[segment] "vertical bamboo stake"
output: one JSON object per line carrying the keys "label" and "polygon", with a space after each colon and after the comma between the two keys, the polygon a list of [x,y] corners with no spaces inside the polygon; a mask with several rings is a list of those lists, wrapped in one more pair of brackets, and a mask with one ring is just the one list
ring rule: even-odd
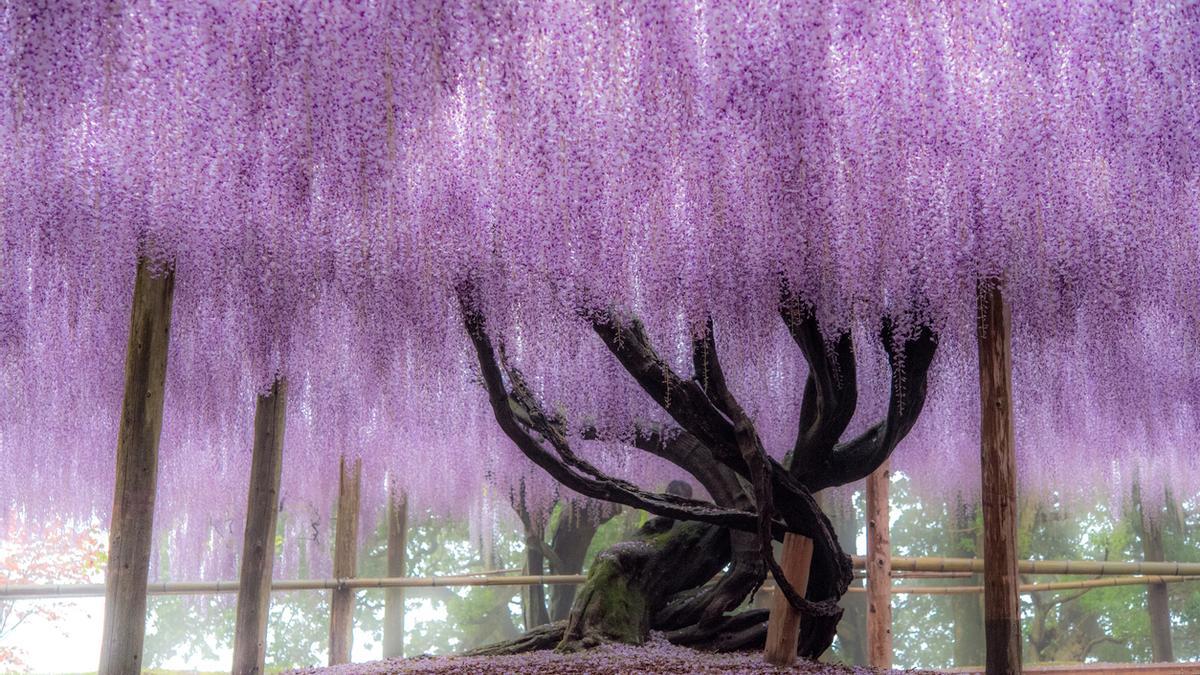
{"label": "vertical bamboo stake", "polygon": [[[773,595],[771,610],[769,616],[764,658],[768,663],[779,666],[787,666],[792,664],[796,658],[800,626],[800,614],[791,604],[782,592],[776,591]],[[812,539],[788,532],[784,537],[781,564],[785,577],[800,594],[806,593],[813,549]]]}
{"label": "vertical bamboo stake", "polygon": [[998,281],[982,281],[978,293],[978,344],[981,400],[981,449],[985,571],[984,576],[984,595],[986,670],[987,675],[1007,675],[1021,672],[1020,627],[1016,549],[1016,465],[1012,416],[1011,377],[1010,316]]}
{"label": "vertical bamboo stake", "polygon": [[233,673],[258,675],[264,672],[267,621],[269,610],[281,473],[287,387],[285,380],[277,379],[267,393],[257,398],[255,415],[251,473],[248,493],[246,522],[236,614],[233,665]]}
{"label": "vertical bamboo stake", "polygon": [[[356,576],[359,499],[361,476],[361,460],[355,460],[352,474],[348,472],[344,456],[340,464],[339,490],[333,568],[335,578],[343,579]],[[350,663],[353,634],[354,590],[346,588],[339,588],[331,591],[331,612],[329,646],[329,666]]]}
{"label": "vertical bamboo stake", "polygon": [[873,667],[891,669],[893,655],[892,642],[891,571],[889,494],[890,467],[886,462],[866,479],[867,538],[868,652],[868,664]]}
{"label": "vertical bamboo stake", "polygon": [[140,672],[145,629],[146,589],[152,544],[152,526],[156,488],[158,447],[161,429],[174,279],[172,268],[168,267],[157,275],[150,261],[140,257],[135,278],[125,371],[125,385],[117,444],[114,501],[110,530],[109,557],[106,572],[105,612],[99,675],[122,675]]}
{"label": "vertical bamboo stake", "polygon": [[[406,575],[407,516],[407,496],[393,493],[389,502],[387,557],[387,576],[397,578]],[[391,588],[386,591],[384,621],[383,658],[403,657],[404,648],[404,588]]]}

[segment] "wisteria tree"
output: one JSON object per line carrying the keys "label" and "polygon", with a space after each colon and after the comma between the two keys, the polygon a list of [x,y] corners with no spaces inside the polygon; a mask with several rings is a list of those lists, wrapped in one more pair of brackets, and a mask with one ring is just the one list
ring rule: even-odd
{"label": "wisteria tree", "polygon": [[[156,526],[180,549],[180,572],[233,577],[237,554],[209,535],[238,529],[250,462],[246,441],[256,396],[281,378],[290,383],[281,492],[292,542],[320,536],[341,455],[364,459],[365,503],[379,509],[390,486],[404,489],[416,505],[479,514],[485,489],[506,496],[521,486],[533,511],[573,493],[645,509],[658,517],[633,540],[605,554],[567,623],[531,636],[528,645],[640,639],[653,627],[684,643],[731,647],[760,639],[762,613],[730,613],[776,568],[768,544],[786,531],[812,537],[817,549],[807,598],[777,579],[789,600],[808,614],[802,651],[814,656],[830,641],[849,567],[812,494],[866,476],[908,436],[895,464],[939,489],[972,492],[977,473],[976,300],[980,285],[1002,284],[1014,316],[1014,403],[1024,490],[1085,491],[1139,477],[1149,486],[1195,489],[1200,347],[1200,160],[1200,14],[1190,4],[1143,0],[1110,3],[785,1],[605,2],[143,3],[5,3],[0,25],[0,382],[0,451],[11,469],[0,481],[5,498],[31,512],[107,517],[132,282],[139,257],[175,274]],[[691,487],[652,492],[684,474]],[[296,569],[289,549],[279,571]]]}
{"label": "wisteria tree", "polygon": [[[608,550],[594,564],[567,621],[533,631],[523,639],[485,650],[489,654],[556,646],[568,649],[598,645],[607,639],[641,644],[652,630],[665,631],[672,642],[724,651],[761,646],[766,634],[766,609],[733,613],[759,587],[770,569],[779,587],[805,615],[800,655],[818,657],[832,642],[842,610],[837,604],[852,580],[850,561],[813,497],[815,491],[863,479],[881,465],[914,424],[926,398],[926,374],[936,351],[937,337],[928,327],[917,327],[913,336],[900,338],[885,320],[879,335],[893,373],[887,416],[860,435],[841,440],[856,409],[858,391],[853,340],[847,331],[827,339],[811,311],[782,288],[779,314],[809,365],[794,447],[782,464],[767,455],[753,423],[728,386],[720,361],[712,322],[706,324],[692,342],[693,374],[683,377],[657,354],[639,320],[612,312],[587,312],[594,332],[633,379],[675,421],[671,426],[629,423],[635,447],[680,467],[709,493],[712,503],[693,499],[689,488],[658,495],[602,472],[574,452],[567,422],[547,409],[494,345],[469,285],[460,294],[464,318],[498,424],[523,453],[562,484],[586,496],[644,509],[657,516],[631,539]],[[816,541],[808,593],[791,588],[774,558],[771,541],[782,531],[800,532]],[[717,574],[721,580],[700,590]]]}

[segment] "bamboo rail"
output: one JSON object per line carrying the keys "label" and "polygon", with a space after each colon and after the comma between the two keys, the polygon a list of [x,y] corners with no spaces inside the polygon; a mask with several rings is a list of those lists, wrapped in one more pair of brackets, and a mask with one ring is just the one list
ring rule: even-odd
{"label": "bamboo rail", "polygon": [[[520,586],[538,584],[581,584],[587,579],[584,575],[487,576],[474,574],[456,576],[388,578],[309,579],[274,581],[271,586],[272,592],[316,590],[445,587],[499,586]],[[104,596],[105,584],[5,584],[0,587],[0,600]],[[237,592],[239,585],[237,581],[214,581],[210,582],[159,582],[147,584],[147,593],[153,595],[215,594]]]}
{"label": "bamboo rail", "polygon": [[[1116,578],[1024,584],[1020,590],[1025,593],[1095,587],[1179,582],[1200,580],[1200,563],[1147,563],[1068,561],[1019,561],[1020,572],[1028,574],[1051,574],[1112,576]],[[507,575],[508,570],[489,570],[470,574],[425,577],[279,580],[272,583],[271,592],[311,590],[445,587],[500,586],[580,584],[587,580],[585,575]],[[104,596],[105,584],[18,584],[0,583],[0,600]],[[964,573],[982,572],[982,560],[962,558],[923,558],[893,557],[892,563],[893,572],[919,572],[922,576],[909,578],[936,578],[928,575],[946,573],[948,579]],[[215,594],[237,592],[238,581],[213,581],[209,582],[156,582],[147,584],[147,593],[154,595]],[[893,588],[894,593],[921,593],[936,594],[980,592],[979,586],[923,586],[901,585]],[[860,570],[865,563],[861,556],[853,556],[853,564]],[[861,587],[851,587],[851,592],[862,592]]]}
{"label": "bamboo rail", "polygon": [[[498,576],[494,571],[464,575],[430,577],[321,579],[286,580],[272,582],[271,592],[344,589],[359,590],[398,588],[549,585],[580,584],[586,581],[585,575]],[[55,598],[95,597],[104,595],[104,584],[2,584],[0,588],[0,600]],[[1023,593],[1158,583],[1175,583],[1200,580],[1200,575],[1152,575],[1148,576],[1119,576],[1115,578],[1029,584],[1020,586]],[[147,593],[151,595],[218,594],[237,592],[239,585],[237,581],[214,581],[210,582],[155,582],[147,585]],[[893,594],[919,594],[938,595],[982,592],[982,586],[922,586],[902,585],[893,587]],[[852,586],[849,592],[865,592],[862,587]],[[761,590],[769,592],[774,590],[774,586],[764,586]]]}
{"label": "bamboo rail", "polygon": [[[1159,675],[1194,675],[1197,671],[1197,662],[1184,662],[1182,663],[1088,663],[1084,664],[1026,665],[1022,671],[1026,673],[1051,673],[1077,675],[1121,675],[1125,674],[1142,675],[1148,674]],[[985,671],[980,668],[952,668],[944,672],[959,675],[984,675]]]}
{"label": "bamboo rail", "polygon": [[[1122,562],[1055,560],[1018,560],[1018,571],[1023,574],[1048,575],[1112,576],[1119,575],[1200,576],[1200,563],[1164,562]],[[983,559],[970,558],[897,557],[892,557],[892,570],[907,572],[960,572],[983,573]],[[866,561],[863,556],[852,556],[853,566],[857,569],[865,569]]]}
{"label": "bamboo rail", "polygon": [[[1095,579],[1076,581],[1050,582],[1020,585],[1019,590],[1021,594],[1090,588],[1142,585],[1156,583],[1176,583],[1200,580],[1200,576],[1122,576],[1105,579]],[[903,585],[891,587],[892,594],[931,595],[978,594],[983,592],[983,587],[979,585],[967,586],[921,586]],[[849,592],[860,593],[867,592],[863,586],[851,586]],[[764,585],[761,590],[765,592],[774,592],[774,585]]]}
{"label": "bamboo rail", "polygon": [[[1200,576],[1156,576],[1125,576],[1091,580],[1020,584],[1019,589],[1020,594],[1029,594],[1037,592],[1051,592],[1055,591],[1163,583],[1175,583],[1200,580]],[[891,589],[894,594],[944,595],[982,593],[983,586],[896,586]],[[849,592],[866,592],[862,587],[851,587]]]}

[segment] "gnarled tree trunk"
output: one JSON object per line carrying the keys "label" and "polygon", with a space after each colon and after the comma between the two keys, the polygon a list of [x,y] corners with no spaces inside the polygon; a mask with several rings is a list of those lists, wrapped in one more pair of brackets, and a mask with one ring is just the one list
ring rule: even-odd
{"label": "gnarled tree trunk", "polygon": [[[926,395],[926,374],[937,345],[936,335],[919,325],[905,337],[895,336],[893,323],[884,321],[879,336],[892,370],[891,395],[886,417],[853,439],[841,440],[858,402],[854,350],[850,332],[823,336],[812,311],[785,291],[779,313],[809,365],[795,446],[783,464],[767,455],[753,423],[728,386],[718,358],[715,333],[711,324],[693,338],[693,376],[684,378],[657,354],[640,322],[610,311],[580,310],[620,364],[675,423],[665,428],[647,428],[631,419],[635,447],[668,460],[692,475],[712,497],[711,503],[678,492],[656,493],[606,474],[575,454],[571,444],[579,438],[559,415],[551,414],[493,342],[470,282],[458,288],[464,323],[477,355],[482,380],[498,425],[524,454],[567,488],[587,497],[645,510],[657,516],[631,538],[598,555],[566,621],[542,626],[521,638],[475,652],[496,654],[547,648],[578,649],[608,641],[641,644],[651,629],[664,631],[671,642],[719,650],[762,646],[768,613],[760,609],[737,611],[771,571],[779,592],[803,615],[797,653],[815,659],[832,644],[843,609],[838,605],[852,578],[849,559],[813,495],[824,488],[860,480],[880,466],[916,421]],[[813,540],[812,563],[805,592],[792,587],[775,558],[770,541],[791,532]]]}

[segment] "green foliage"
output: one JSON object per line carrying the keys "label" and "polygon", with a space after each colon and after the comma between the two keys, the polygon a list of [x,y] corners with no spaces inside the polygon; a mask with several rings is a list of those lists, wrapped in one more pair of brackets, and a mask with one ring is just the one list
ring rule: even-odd
{"label": "green foliage", "polygon": [[[518,587],[477,587],[468,589],[433,588],[409,589],[406,593],[406,654],[445,654],[517,635],[522,627]],[[146,663],[154,668],[175,660],[192,662],[217,660],[227,656],[232,649],[235,597],[225,596],[151,596],[145,650]],[[523,537],[518,531],[497,527],[488,545],[471,540],[466,523],[430,516],[420,516],[409,526],[407,544],[408,576],[447,576],[500,568],[518,568],[523,561]],[[267,662],[270,670],[277,670],[323,664],[327,658],[329,594],[320,590],[273,593],[268,624]],[[361,646],[373,651],[382,640],[384,597],[382,589],[356,593],[355,640],[370,636]],[[358,575],[366,577],[386,576],[387,534],[385,521],[371,531],[359,556]],[[162,550],[161,576],[170,578],[165,545]],[[309,566],[302,557],[299,576],[309,577]],[[485,562],[482,550],[490,551]]]}
{"label": "green foliage", "polygon": [[[1148,662],[1151,648],[1144,586],[1126,586],[1022,596],[1025,657],[1028,663],[1092,660]],[[406,592],[406,654],[445,654],[512,637],[523,629],[519,587],[413,588]],[[1022,504],[1018,538],[1021,556],[1038,559],[1141,560],[1141,541],[1131,513],[1114,511],[1108,503],[1097,502],[1091,510],[1069,511],[1056,502]],[[523,533],[519,526],[495,525],[485,541],[461,522],[415,513],[408,532],[409,576],[440,576],[495,569],[518,569],[524,564]],[[982,654],[981,638],[955,619],[971,615],[970,596],[894,595],[894,662],[908,667],[938,668],[961,664],[965,654]],[[979,509],[968,503],[965,509],[915,493],[906,477],[897,474],[891,486],[893,555],[902,556],[974,556],[982,524]],[[229,651],[233,619],[233,596],[216,599],[158,596],[151,599],[147,651],[147,665],[158,665],[173,659],[212,660]],[[296,592],[273,595],[268,661],[276,668],[324,663],[328,629],[328,593]],[[1200,582],[1169,585],[1176,659],[1200,659]],[[1200,507],[1184,502],[1163,521],[1166,559],[1200,563]],[[597,553],[630,536],[647,518],[645,513],[629,511],[603,523],[589,547],[584,569],[590,569]],[[383,591],[359,592],[355,622],[358,639],[366,632],[374,644],[382,640]],[[361,576],[384,576],[386,568],[386,529],[383,522],[370,533],[359,560]],[[861,492],[845,502],[859,526],[841,535],[847,549],[861,544],[864,503]],[[904,585],[978,585],[975,578],[897,580]],[[1025,582],[1078,581],[1079,577],[1026,577]],[[556,508],[548,524],[551,529],[562,513]]]}
{"label": "green foliage", "polygon": [[604,522],[597,530],[588,548],[584,561],[583,569],[589,569],[598,553],[631,536],[647,519],[647,514],[641,511],[627,510],[625,512]]}
{"label": "green foliage", "polygon": [[[445,654],[472,648],[519,634],[522,619],[519,601],[520,589],[516,587],[473,587],[461,588],[409,589],[406,600],[406,613],[410,616],[419,611],[434,612],[442,618],[438,620],[406,623],[406,654]],[[497,528],[490,533],[489,560],[483,558],[483,542],[472,542],[465,523],[432,517],[410,525],[408,532],[409,576],[421,577],[460,574],[470,571],[520,568],[523,563],[523,533],[516,529]]]}
{"label": "green foliage", "polygon": [[[1072,662],[1081,660],[1109,662],[1149,662],[1152,656],[1145,587],[1136,585],[1022,595],[1023,642],[1026,662]],[[1021,558],[1141,561],[1142,551],[1132,513],[1114,512],[1107,502],[1099,500],[1092,508],[1069,510],[1059,503],[1023,503],[1019,516],[1018,545]],[[974,554],[983,519],[976,508],[972,526],[958,532],[950,505],[914,495],[907,478],[898,474],[891,486],[893,556],[961,556]],[[910,667],[940,668],[963,664],[954,663],[955,625],[954,596],[900,594],[893,597],[895,662]],[[1173,639],[1176,660],[1200,659],[1200,582],[1169,584],[1173,624]],[[1167,559],[1187,562],[1200,561],[1200,517],[1196,504],[1183,504],[1172,517],[1165,516],[1164,540]],[[979,584],[978,577],[941,580],[905,579],[895,582],[906,586]],[[1080,576],[1025,576],[1023,584],[1079,580]],[[864,505],[861,493],[855,499],[857,522],[862,523]]]}

